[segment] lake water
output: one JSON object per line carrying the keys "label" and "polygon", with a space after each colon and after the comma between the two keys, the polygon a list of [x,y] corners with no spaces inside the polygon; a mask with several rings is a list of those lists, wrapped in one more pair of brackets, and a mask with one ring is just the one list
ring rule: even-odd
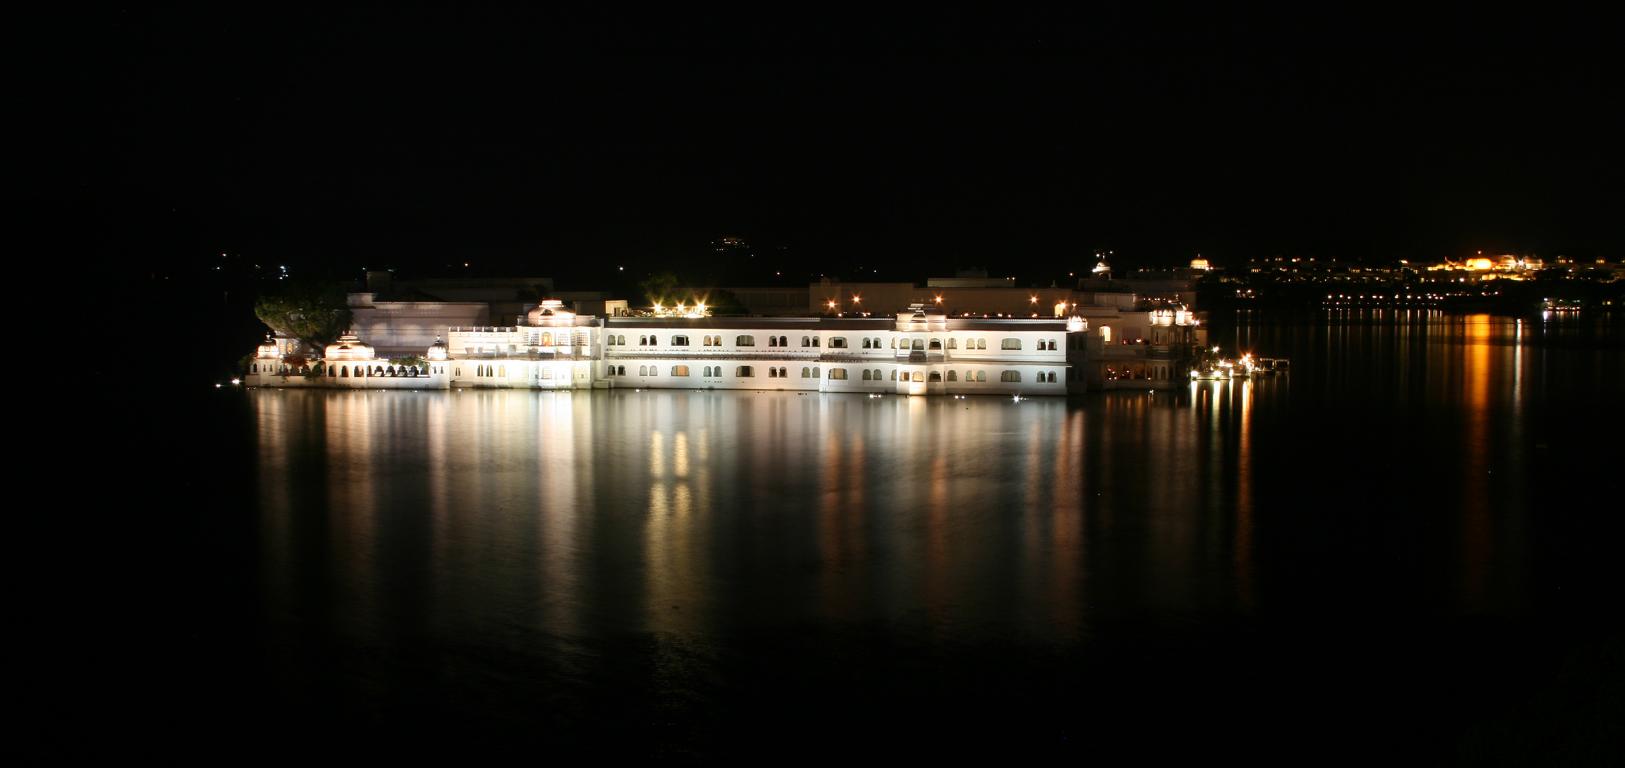
{"label": "lake water", "polygon": [[211,733],[293,751],[335,737],[360,750],[532,748],[538,760],[565,752],[666,759],[993,755],[1008,759],[1105,755],[1324,759],[1424,754],[1452,759],[1530,759],[1594,747],[1619,706],[1620,415],[1625,373],[1619,325],[1400,312],[1295,325],[1217,322],[1221,343],[1293,359],[1291,376],[1195,385],[1168,393],[1103,393],[1077,399],[925,398],[674,391],[381,393],[256,390],[219,393],[181,433],[202,435],[213,479],[201,482],[174,561],[173,627],[189,641],[172,653]]}

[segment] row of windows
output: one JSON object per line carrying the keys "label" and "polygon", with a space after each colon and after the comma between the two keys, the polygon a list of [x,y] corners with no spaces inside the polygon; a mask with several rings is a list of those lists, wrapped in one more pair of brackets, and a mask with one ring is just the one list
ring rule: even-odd
{"label": "row of windows", "polygon": [[[937,351],[944,349],[941,339],[897,339],[893,338],[886,348],[920,351],[930,350]],[[965,350],[987,350],[987,338],[977,338],[965,340]],[[1023,350],[1023,342],[1017,338],[1004,338],[999,347],[1004,350]],[[606,346],[629,346],[626,335],[610,334],[606,336]],[[735,340],[735,347],[756,347],[756,335],[738,335]],[[860,340],[862,349],[882,349],[882,339],[877,337],[865,337]],[[1045,339],[1036,341],[1038,351],[1055,351],[1059,349],[1057,340]],[[768,336],[768,347],[790,347],[788,336]],[[722,347],[722,337],[718,335],[707,335],[701,338],[703,347]],[[657,335],[639,335],[637,339],[638,346],[660,346]],[[820,347],[820,337],[804,335],[801,339],[801,348],[816,348]],[[670,337],[669,346],[691,346],[688,335],[675,335]],[[842,349],[848,348],[849,339],[845,337],[831,337],[828,347]],[[949,338],[945,349],[958,350],[957,338]],[[545,333],[543,344],[548,344]]]}
{"label": "row of windows", "polygon": [[[375,366],[369,367],[365,365],[350,366],[346,365],[335,365],[327,367],[327,376],[340,378],[359,377],[412,377],[428,374],[429,366],[421,369],[416,366]],[[271,366],[265,365],[263,373],[272,373]],[[283,372],[287,373],[287,367],[283,366]],[[261,372],[257,368],[255,372]]]}
{"label": "row of windows", "polygon": [[[941,372],[904,371],[902,380],[920,383],[935,383],[943,381]],[[987,382],[986,370],[964,371],[963,378],[964,382]],[[1000,373],[1000,382],[1017,383],[1022,381],[1021,371],[1005,370]],[[1053,371],[1041,371],[1036,374],[1036,381],[1040,383],[1058,383],[1058,374]],[[703,366],[701,376],[706,377],[722,377],[724,366]],[[861,376],[863,381],[881,381],[881,369],[864,369]],[[827,377],[832,380],[848,380],[848,371],[844,368],[831,368]],[[669,375],[673,377],[688,377],[691,369],[685,365],[671,366]],[[659,376],[659,366],[647,365],[638,367],[638,376]],[[788,378],[788,369],[783,367],[768,367],[768,378]],[[755,377],[754,366],[737,366],[734,377]],[[820,378],[820,368],[815,366],[801,368],[801,378]],[[625,366],[607,366],[607,376],[627,376]],[[946,382],[960,382],[959,372],[950,369],[946,375]],[[898,381],[898,371],[892,369],[889,380]]]}

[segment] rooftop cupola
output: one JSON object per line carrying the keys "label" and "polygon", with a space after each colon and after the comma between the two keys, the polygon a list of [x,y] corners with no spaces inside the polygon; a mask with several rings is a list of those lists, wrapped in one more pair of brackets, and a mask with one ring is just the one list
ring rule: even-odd
{"label": "rooftop cupola", "polygon": [[260,359],[280,359],[281,355],[281,350],[275,339],[268,333],[266,339],[257,347],[256,357]]}
{"label": "rooftop cupola", "polygon": [[430,361],[444,361],[448,359],[448,348],[446,344],[438,335],[432,344],[427,348],[426,359]]}
{"label": "rooftop cupola", "polygon": [[371,360],[375,358],[375,352],[373,347],[361,341],[353,331],[348,331],[335,342],[326,346],[324,352],[324,359],[335,361],[350,361]]}
{"label": "rooftop cupola", "polygon": [[529,325],[546,327],[574,325],[575,313],[564,306],[562,300],[552,299],[546,299],[527,313],[527,321]]}

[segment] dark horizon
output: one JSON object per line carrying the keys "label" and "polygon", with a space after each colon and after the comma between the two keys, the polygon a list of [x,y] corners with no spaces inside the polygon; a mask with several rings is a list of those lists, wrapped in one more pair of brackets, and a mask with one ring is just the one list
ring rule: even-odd
{"label": "dark horizon", "polygon": [[[80,119],[66,131],[92,151],[23,161],[59,171],[24,194],[70,221],[94,217],[106,224],[105,258],[155,271],[186,268],[223,251],[343,275],[381,266],[426,274],[466,260],[488,274],[543,274],[588,289],[621,265],[632,271],[705,269],[708,242],[721,235],[744,236],[761,258],[805,272],[911,280],[978,266],[1035,280],[1089,266],[1095,249],[1113,249],[1126,267],[1179,265],[1199,253],[1222,265],[1267,256],[1431,260],[1478,251],[1618,258],[1625,240],[1616,224],[1620,158],[1605,26],[1579,15],[1560,20],[1488,17],[1393,20],[1201,14],[1172,20],[1114,10],[1064,18],[989,19],[951,14],[919,22],[635,19],[544,11],[404,8],[255,15],[242,10],[126,12],[91,25],[84,69],[57,70],[67,87],[53,99]],[[111,171],[107,186],[84,183]]]}

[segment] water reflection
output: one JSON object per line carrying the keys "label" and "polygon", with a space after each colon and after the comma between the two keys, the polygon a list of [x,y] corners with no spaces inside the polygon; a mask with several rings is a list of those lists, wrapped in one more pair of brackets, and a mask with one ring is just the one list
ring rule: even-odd
{"label": "water reflection", "polygon": [[[1374,326],[1248,326],[1236,336],[1294,361],[1292,377],[1192,384],[1173,393],[1107,393],[1082,400],[897,398],[702,392],[250,392],[258,449],[259,579],[264,611],[276,632],[319,634],[386,646],[405,632],[483,647],[547,649],[568,664],[587,664],[590,643],[626,635],[655,638],[675,669],[705,656],[710,641],[775,627],[864,624],[933,645],[985,635],[1070,644],[1121,618],[1178,624],[1282,609],[1305,600],[1440,600],[1471,612],[1519,611],[1527,589],[1528,403],[1562,388],[1547,372],[1569,365],[1530,345],[1544,336],[1511,321],[1416,314]],[[1451,551],[1455,575],[1442,581],[1420,566],[1401,577],[1373,551],[1425,563]]]}

